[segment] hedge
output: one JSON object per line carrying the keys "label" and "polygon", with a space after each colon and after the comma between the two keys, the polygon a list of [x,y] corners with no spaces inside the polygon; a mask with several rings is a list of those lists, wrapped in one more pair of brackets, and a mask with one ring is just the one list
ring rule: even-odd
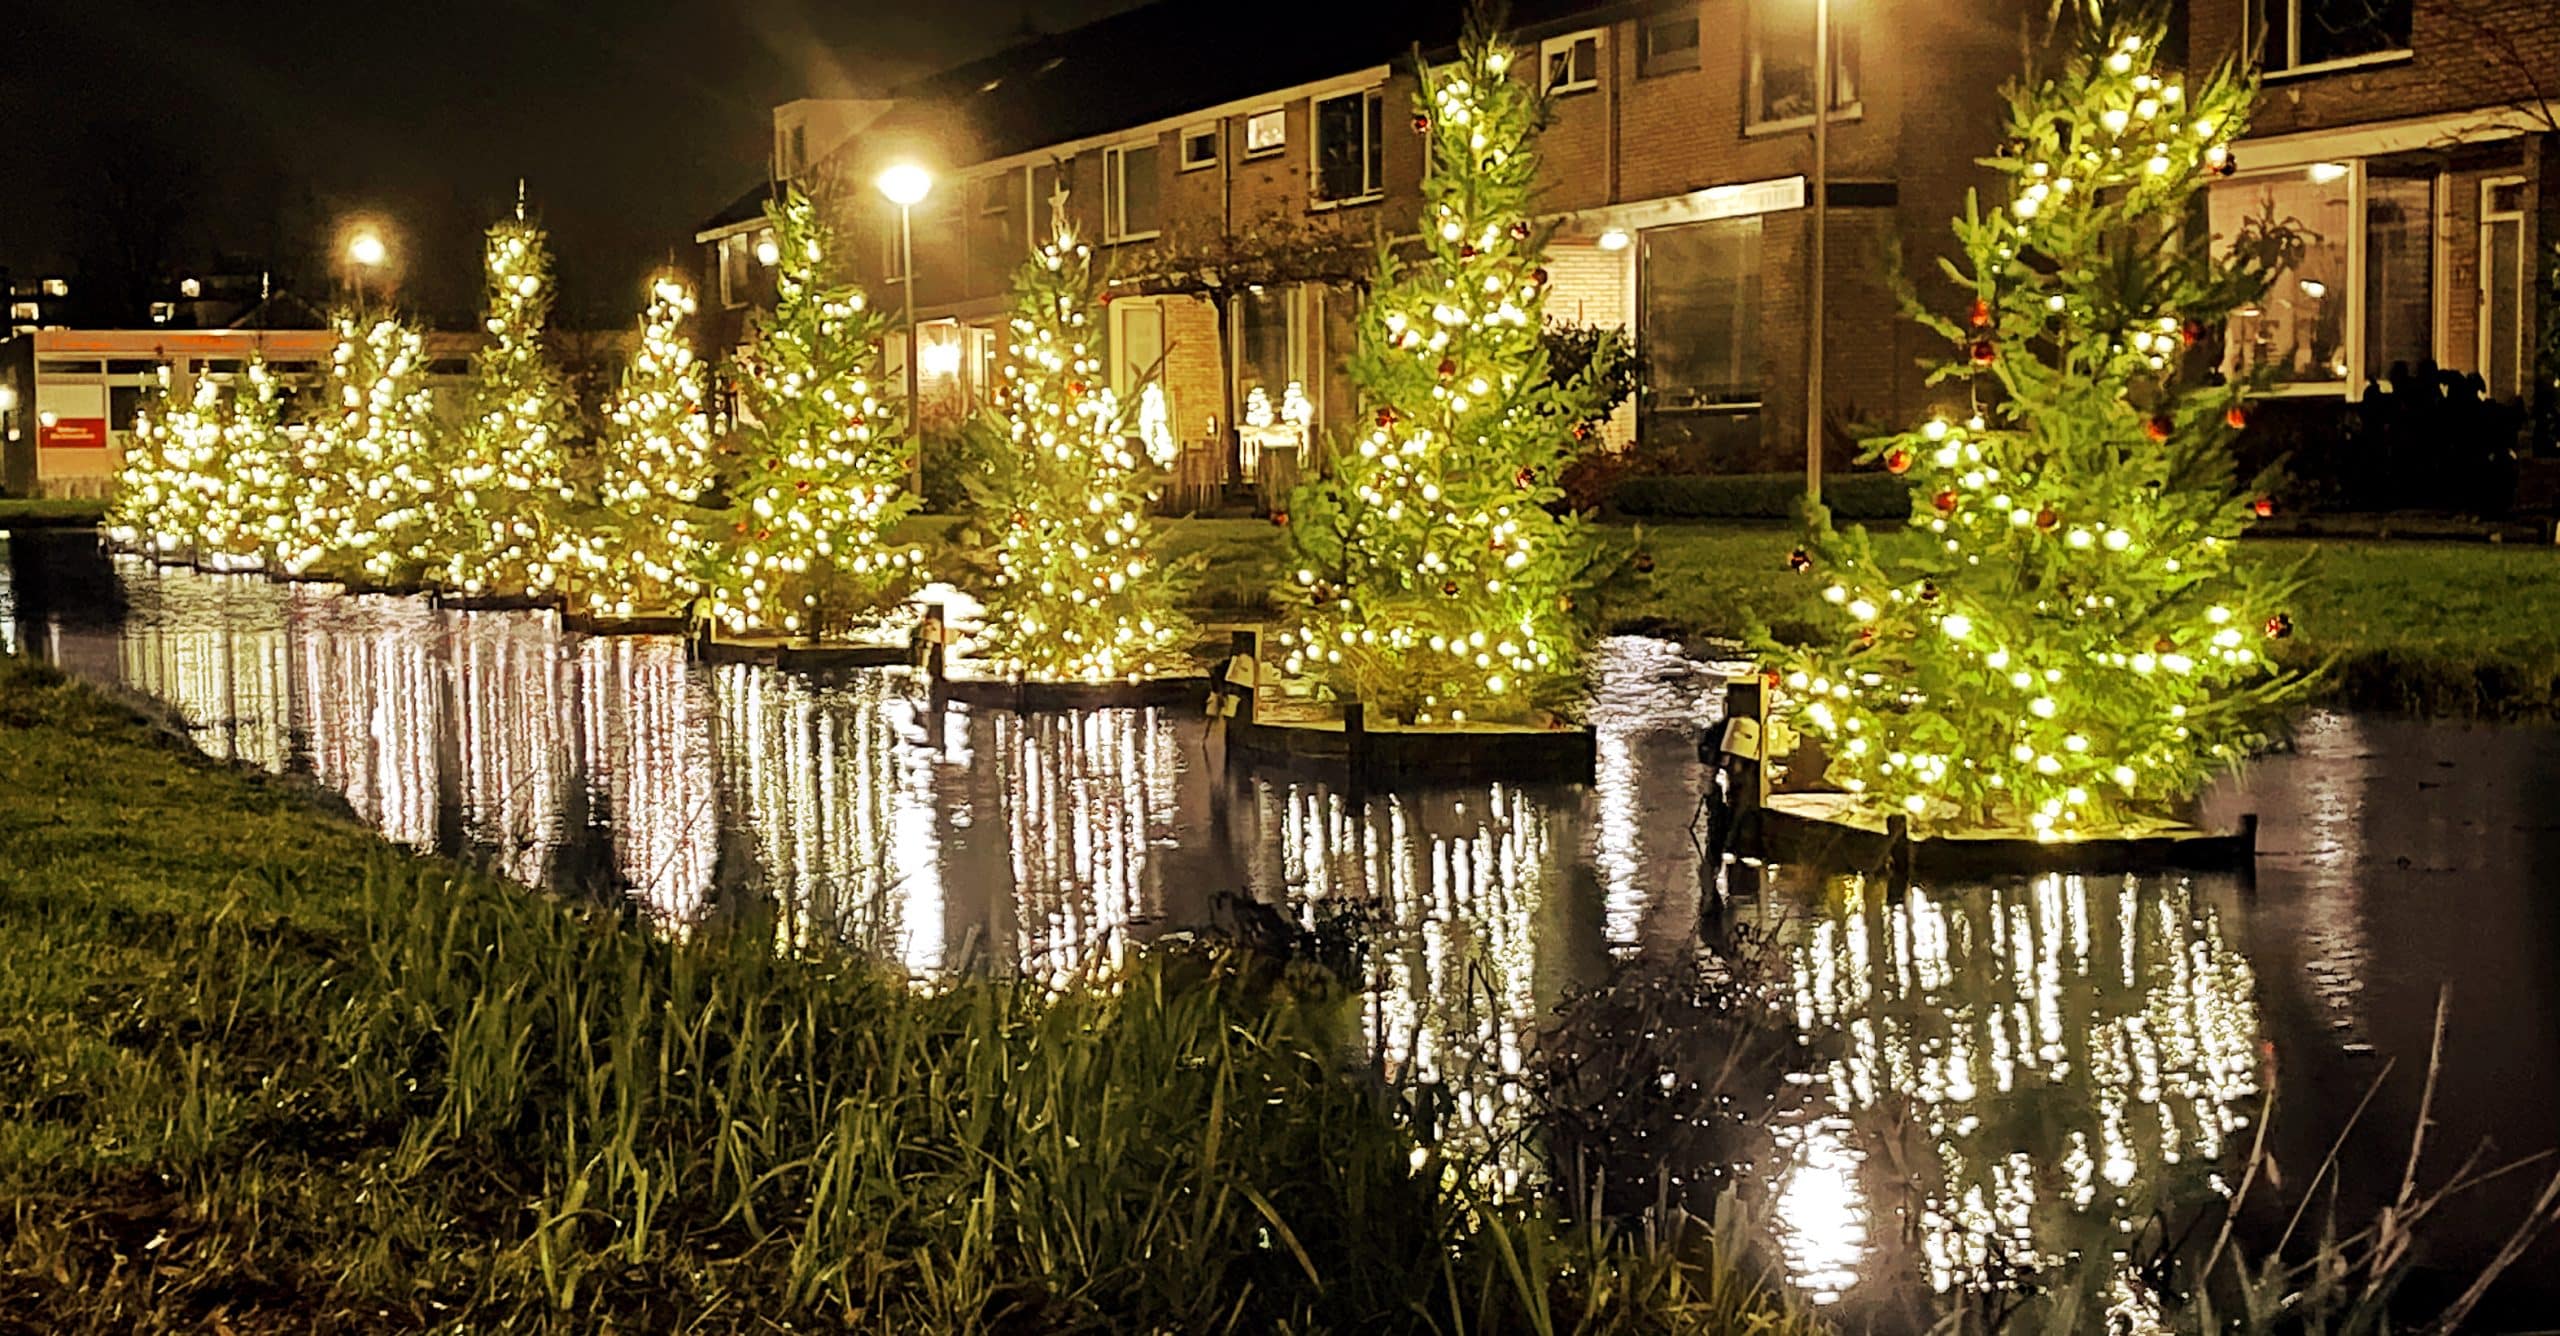
{"label": "hedge", "polygon": [[[1799,472],[1708,476],[1647,475],[1628,478],[1613,488],[1609,502],[1616,513],[1638,519],[1793,519],[1804,490],[1804,477]],[[1838,521],[1898,521],[1909,516],[1909,483],[1903,478],[1883,473],[1861,472],[1826,478],[1823,497]]]}

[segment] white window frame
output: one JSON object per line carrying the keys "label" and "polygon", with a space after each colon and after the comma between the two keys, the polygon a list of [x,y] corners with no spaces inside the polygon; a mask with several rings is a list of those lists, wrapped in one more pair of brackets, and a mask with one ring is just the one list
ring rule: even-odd
{"label": "white window frame", "polygon": [[2281,33],[2269,32],[2270,46],[2281,40],[2288,63],[2280,66],[2268,64],[2266,50],[2255,53],[2262,76],[2267,82],[2314,76],[2366,66],[2404,62],[2413,58],[2413,51],[2406,46],[2309,64],[2295,62],[2300,48],[2301,7],[2305,0],[2250,0],[2244,7],[2244,33],[2254,33],[2275,27],[2268,21],[2268,5],[2281,6],[2285,21]]}
{"label": "white window frame", "polygon": [[[1243,159],[1251,160],[1280,154],[1287,148],[1287,120],[1285,107],[1275,106],[1248,113],[1242,118]],[[1273,126],[1276,137],[1260,145],[1254,143],[1257,127],[1266,124]]]}
{"label": "white window frame", "polygon": [[[1217,166],[1222,154],[1224,137],[1220,123],[1212,122],[1185,127],[1177,133],[1179,171],[1187,172]],[[1193,142],[1206,138],[1210,149],[1207,157],[1195,159],[1192,155]]]}
{"label": "white window frame", "polygon": [[[2261,397],[2341,397],[2347,402],[2361,402],[2370,373],[2367,344],[2369,240],[2368,156],[2342,156],[2255,170],[2242,170],[2227,183],[2233,185],[2303,173],[2324,162],[2346,165],[2348,234],[2346,271],[2347,309],[2342,322],[2342,349],[2350,374],[2337,381],[2270,384],[2258,392]],[[2445,282],[2447,233],[2444,204],[2449,194],[2447,173],[2440,170],[2435,174],[2431,216],[2433,271],[2430,278],[2434,352],[2440,366],[2446,350],[2448,290]],[[2246,162],[2247,145],[2234,150]]]}
{"label": "white window frame", "polygon": [[[2492,277],[2488,263],[2491,227],[2498,224],[2514,224],[2518,230],[2519,267],[2515,305],[2515,364],[2511,369],[2511,384],[2530,401],[2532,386],[2531,327],[2526,314],[2532,303],[2535,265],[2529,245],[2531,212],[2522,202],[2521,193],[2528,185],[2524,175],[2501,175],[2479,181],[2478,233],[2474,265],[2478,280],[2475,366],[2484,384],[2495,390],[2491,374],[2491,335]],[[2520,189],[2519,207],[2509,210],[2493,209],[2494,192],[2507,186]]]}
{"label": "white window frame", "polygon": [[[1545,39],[1540,47],[1539,76],[1544,90],[1548,95],[1561,96],[1598,90],[1604,73],[1607,51],[1606,30],[1595,28],[1580,30]],[[1577,80],[1570,77],[1572,55],[1575,49],[1586,40],[1593,44],[1593,76],[1587,80]],[[1567,79],[1560,83],[1547,82],[1554,57],[1560,51],[1567,57]]]}
{"label": "white window frame", "polygon": [[[1309,101],[1309,152],[1306,156],[1309,210],[1319,211],[1377,202],[1384,195],[1384,117],[1383,82],[1312,97]],[[1327,197],[1322,194],[1323,143],[1321,138],[1322,108],[1329,103],[1347,98],[1360,98],[1363,111],[1361,139],[1364,154],[1373,135],[1379,143],[1379,160],[1364,162],[1363,190],[1347,197]]]}
{"label": "white window frame", "polygon": [[[1748,136],[1787,132],[1812,127],[1815,113],[1779,119],[1758,119],[1763,100],[1764,56],[1761,17],[1768,4],[1797,2],[1801,0],[1747,0],[1745,24],[1744,134]],[[1859,120],[1863,115],[1863,73],[1864,53],[1862,48],[1851,74],[1858,97],[1828,110],[1828,119],[1834,123]],[[1832,8],[1832,40],[1825,44],[1834,66],[1833,86],[1838,87],[1837,68],[1844,63],[1844,45],[1837,38],[1855,18]]]}
{"label": "white window frame", "polygon": [[1002,173],[975,177],[970,184],[971,197],[976,201],[975,213],[980,217],[993,217],[1009,215],[1015,202],[1009,197],[1017,169],[1008,169]]}
{"label": "white window frame", "polygon": [[1158,226],[1142,231],[1126,231],[1124,215],[1125,206],[1126,155],[1133,151],[1154,151],[1161,158],[1160,140],[1148,139],[1105,148],[1103,156],[1103,189],[1104,203],[1103,238],[1106,244],[1125,244],[1155,239],[1161,235],[1161,215],[1164,202],[1161,181],[1158,182]]}
{"label": "white window frame", "polygon": [[[1705,29],[1703,15],[1694,3],[1685,7],[1663,10],[1635,19],[1635,37],[1637,48],[1637,78],[1647,78],[1702,69]],[[1653,63],[1656,59],[1650,49],[1650,36],[1655,28],[1685,20],[1695,26],[1698,40],[1690,47],[1687,63],[1668,66]]]}
{"label": "white window frame", "polygon": [[740,270],[753,263],[752,242],[747,232],[734,232],[719,238],[714,247],[714,258],[723,309],[736,310],[745,304],[745,294],[739,292],[729,260],[729,252],[734,245],[741,258]]}

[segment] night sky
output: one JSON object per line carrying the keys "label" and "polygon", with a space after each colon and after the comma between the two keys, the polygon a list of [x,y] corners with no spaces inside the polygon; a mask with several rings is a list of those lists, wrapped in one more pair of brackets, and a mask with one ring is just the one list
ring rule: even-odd
{"label": "night sky", "polygon": [[1015,42],[1031,23],[1051,32],[1130,5],[1124,0],[405,0],[0,0],[11,13],[0,46],[0,261],[20,278],[160,252],[182,273],[234,256],[253,268],[301,269],[303,290],[326,294],[327,272],[311,273],[341,216],[369,208],[394,220],[406,255],[403,298],[451,322],[477,303],[479,229],[512,203],[520,175],[558,253],[564,322],[621,324],[637,310],[641,277],[676,247],[688,262],[693,225],[761,179],[772,104],[800,96],[857,96]]}

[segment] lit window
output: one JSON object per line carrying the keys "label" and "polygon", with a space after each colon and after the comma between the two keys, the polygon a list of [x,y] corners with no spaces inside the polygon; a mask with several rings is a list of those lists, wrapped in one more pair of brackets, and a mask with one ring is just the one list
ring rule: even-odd
{"label": "lit window", "polygon": [[1284,146],[1286,139],[1286,122],[1284,109],[1275,108],[1252,114],[1245,122],[1245,154],[1249,157],[1279,152]]}
{"label": "lit window", "polygon": [[2227,321],[2220,367],[2234,377],[2263,369],[2274,387],[2343,387],[2350,375],[2348,348],[2350,285],[2351,184],[2345,174],[2295,170],[2219,183],[2209,191],[2208,206],[2214,246],[2228,253],[2241,252],[2273,270],[2272,282],[2258,301],[2239,307]]}
{"label": "lit window", "polygon": [[1647,229],[1640,234],[1638,314],[1645,367],[1645,407],[1648,413],[1726,409],[1760,402],[1763,376],[1760,348],[1762,218],[1754,216]]}
{"label": "lit window", "polygon": [[[1815,96],[1814,6],[1805,0],[1753,0],[1751,18],[1747,119],[1755,127],[1811,120]],[[1831,38],[1831,110],[1835,113],[1859,104],[1857,32],[1835,8]]]}
{"label": "lit window", "polygon": [[720,239],[715,245],[721,298],[725,308],[734,309],[744,304],[748,287],[750,240],[745,233],[733,233]]}
{"label": "lit window", "polygon": [[68,280],[61,278],[47,278],[42,281],[42,294],[48,297],[67,297],[69,291]]}
{"label": "lit window", "polygon": [[202,285],[200,280],[191,277],[182,280],[179,286],[182,297],[190,300],[200,298],[202,291]]}
{"label": "lit window", "polygon": [[2481,183],[2481,220],[2479,246],[2481,327],[2478,338],[2479,366],[2491,397],[2502,400],[2520,397],[2527,385],[2525,353],[2530,345],[2525,323],[2528,270],[2524,240],[2526,218],[2524,181],[2520,178],[2497,178]]}
{"label": "lit window", "polygon": [[2365,272],[2362,286],[2364,380],[2394,383],[2434,362],[2435,300],[2435,168],[2428,164],[2405,175],[2389,175],[2369,168],[2364,192]]}
{"label": "lit window", "polygon": [[163,324],[168,323],[173,319],[175,312],[174,303],[166,301],[156,301],[149,304],[149,318],[154,323]]}
{"label": "lit window", "polygon": [[1601,34],[1596,29],[1544,40],[1542,47],[1545,90],[1552,94],[1565,94],[1596,89],[1599,81],[1599,57]]}
{"label": "lit window", "polygon": [[1699,69],[1701,21],[1693,8],[1675,13],[1656,16],[1642,21],[1638,30],[1639,50],[1638,54],[1639,74],[1644,76]]}
{"label": "lit window", "polygon": [[1317,100],[1314,104],[1315,130],[1314,195],[1319,202],[1338,203],[1372,198],[1381,192],[1383,150],[1381,120],[1382,96],[1378,89],[1370,89]]}
{"label": "lit window", "polygon": [[12,321],[33,322],[40,318],[38,302],[32,301],[16,301],[11,304],[11,317]]}
{"label": "lit window", "polygon": [[2265,70],[2278,72],[2366,62],[2406,55],[2410,47],[2414,0],[2250,0],[2251,29],[2263,36],[2262,57]]}
{"label": "lit window", "polygon": [[1107,149],[1104,161],[1105,210],[1104,235],[1106,242],[1125,242],[1155,237],[1160,229],[1160,201],[1161,187],[1158,171],[1159,147],[1154,143]]}
{"label": "lit window", "polygon": [[1217,125],[1186,129],[1181,136],[1181,168],[1186,171],[1213,166],[1219,161],[1220,131]]}

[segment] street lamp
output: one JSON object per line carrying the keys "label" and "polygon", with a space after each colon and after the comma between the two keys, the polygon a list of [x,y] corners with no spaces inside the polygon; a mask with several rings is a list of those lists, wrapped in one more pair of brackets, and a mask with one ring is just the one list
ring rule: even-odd
{"label": "street lamp", "polygon": [[380,233],[369,226],[359,228],[351,234],[346,246],[346,257],[350,264],[350,275],[359,308],[364,304],[364,275],[366,271],[380,268],[388,258],[387,244]]}
{"label": "street lamp", "polygon": [[882,194],[900,208],[900,240],[901,278],[904,298],[906,406],[911,468],[910,487],[919,498],[923,493],[922,454],[919,427],[919,392],[917,330],[914,305],[911,210],[927,196],[933,181],[926,169],[912,162],[900,162],[887,167],[875,180]]}

